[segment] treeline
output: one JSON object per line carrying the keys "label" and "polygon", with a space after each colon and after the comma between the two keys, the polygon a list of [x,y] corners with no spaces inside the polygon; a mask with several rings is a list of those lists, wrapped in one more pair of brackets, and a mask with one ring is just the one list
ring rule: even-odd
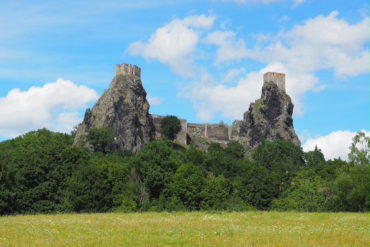
{"label": "treeline", "polygon": [[[367,211],[369,207],[369,139],[360,133],[354,141],[348,162],[338,159],[326,161],[319,149],[304,153],[302,149],[287,141],[267,141],[262,143],[246,155],[240,143],[232,142],[225,147],[211,143],[206,153],[191,147],[187,148],[166,139],[160,139],[148,144],[136,155],[113,150],[109,130],[94,130],[89,137],[95,153],[82,148],[72,146],[73,135],[57,133],[43,129],[31,132],[14,139],[0,143],[0,215],[67,212],[112,212],[155,211],[226,210],[234,211],[253,210],[341,211]],[[366,140],[366,149],[357,148],[357,143]]]}

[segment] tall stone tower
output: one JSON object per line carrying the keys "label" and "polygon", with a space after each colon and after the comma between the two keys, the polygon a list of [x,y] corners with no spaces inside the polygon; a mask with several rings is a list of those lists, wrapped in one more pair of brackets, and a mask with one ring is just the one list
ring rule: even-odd
{"label": "tall stone tower", "polygon": [[272,72],[268,72],[263,75],[264,84],[266,82],[272,82],[276,84],[281,91],[282,89],[285,93],[285,74],[283,73]]}

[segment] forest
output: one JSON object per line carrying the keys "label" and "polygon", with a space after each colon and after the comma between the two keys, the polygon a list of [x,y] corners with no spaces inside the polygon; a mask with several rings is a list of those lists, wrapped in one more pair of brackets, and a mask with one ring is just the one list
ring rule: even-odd
{"label": "forest", "polygon": [[370,142],[363,132],[359,132],[355,137],[349,151],[349,161],[338,159],[326,160],[320,149],[304,153],[301,148],[287,141],[264,141],[246,154],[239,142],[229,142],[226,147],[216,143],[211,144],[206,151],[200,151],[191,145],[187,147],[165,138],[156,140],[144,146],[142,150],[134,154],[113,149],[113,137],[108,129],[91,129],[88,138],[94,150],[73,146],[74,133],[68,134],[52,132],[46,129],[40,129],[0,143],[0,215],[51,213],[78,212],[133,212],[156,211],[235,211],[262,210],[318,212],[341,211],[363,212],[369,210],[369,178],[370,174],[369,153]]}

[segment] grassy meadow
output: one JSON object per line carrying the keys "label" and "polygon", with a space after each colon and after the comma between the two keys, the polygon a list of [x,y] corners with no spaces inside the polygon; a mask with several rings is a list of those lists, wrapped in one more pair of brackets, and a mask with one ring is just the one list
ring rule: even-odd
{"label": "grassy meadow", "polygon": [[313,246],[317,247],[322,246],[349,246],[353,247],[360,246],[369,246],[369,214],[351,213],[293,213],[267,212],[217,213],[191,212],[193,213],[138,213],[120,214],[116,213],[94,214],[71,214],[49,215],[19,216],[0,217],[0,246],[117,246]]}

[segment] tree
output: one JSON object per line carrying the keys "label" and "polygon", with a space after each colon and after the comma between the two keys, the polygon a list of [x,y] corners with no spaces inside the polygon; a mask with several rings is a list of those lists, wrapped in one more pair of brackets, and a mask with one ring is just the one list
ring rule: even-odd
{"label": "tree", "polygon": [[112,131],[111,128],[91,128],[89,132],[87,138],[88,142],[92,145],[94,153],[95,152],[100,152],[104,154],[106,154],[112,151],[113,151],[114,141],[114,136]]}
{"label": "tree", "polygon": [[[14,213],[44,213],[64,210],[61,205],[64,199],[64,192],[66,188],[66,180],[72,173],[74,169],[82,164],[86,164],[89,158],[89,154],[85,150],[71,146],[72,142],[71,136],[64,134],[52,132],[45,129],[37,130],[8,141],[0,143],[0,191],[0,211],[7,214]],[[7,203],[11,199],[11,204]]]}
{"label": "tree", "polygon": [[232,141],[228,143],[226,148],[225,151],[225,152],[231,156],[236,159],[242,159],[244,156],[245,152],[244,148],[239,142],[235,141]]}
{"label": "tree", "polygon": [[219,210],[225,210],[229,206],[228,203],[232,195],[232,187],[231,183],[227,179],[222,176],[216,177],[211,173],[208,174],[204,181],[204,185],[201,194],[202,199],[200,207],[204,210],[208,210],[212,209]]}
{"label": "tree", "polygon": [[107,166],[97,166],[93,164],[88,164],[75,171],[72,175],[67,181],[68,188],[66,192],[66,204],[69,209],[76,212],[105,212],[109,210],[113,207],[112,184],[109,180],[109,172]]}
{"label": "tree", "polygon": [[144,146],[144,148],[130,159],[130,164],[132,169],[134,169],[138,176],[137,181],[142,181],[145,188],[149,194],[149,199],[158,199],[160,195],[167,186],[171,183],[173,174],[175,173],[177,169],[185,159],[180,151],[174,150],[171,147],[171,142],[165,139],[158,139]]}
{"label": "tree", "polygon": [[350,148],[350,152],[348,155],[350,162],[354,165],[363,165],[370,164],[370,137],[366,136],[365,132],[359,131],[353,138],[353,142]]}
{"label": "tree", "polygon": [[367,211],[369,208],[369,203],[370,169],[370,165],[358,165],[360,166],[351,167],[347,172],[343,173],[337,177],[333,184],[333,191],[336,197],[335,205],[337,210],[350,211]]}
{"label": "tree", "polygon": [[270,170],[274,171],[287,172],[296,171],[300,168],[304,166],[303,152],[301,148],[291,142],[287,141],[279,140],[273,141],[265,141],[259,144],[256,148],[252,150],[252,158],[254,162],[258,165],[264,166]]}
{"label": "tree", "polygon": [[287,190],[283,192],[282,196],[272,202],[272,208],[276,210],[290,210],[311,212],[324,211],[326,210],[325,205],[326,200],[325,195],[324,181],[320,177],[315,174],[313,170],[304,170],[297,175],[292,181],[289,186]]}
{"label": "tree", "polygon": [[165,116],[161,121],[161,134],[165,137],[171,140],[173,140],[175,139],[177,134],[181,131],[181,123],[179,119],[175,116]]}
{"label": "tree", "polygon": [[242,168],[239,172],[239,178],[235,182],[235,187],[238,192],[239,196],[248,204],[260,210],[268,210],[270,207],[272,201],[278,197],[279,193],[280,178],[275,178],[268,169],[263,166],[256,165],[245,162],[244,163]]}
{"label": "tree", "polygon": [[14,186],[14,172],[11,172],[8,167],[0,161],[0,215],[4,215],[12,213],[14,209],[12,204],[14,203],[15,193],[11,191]]}
{"label": "tree", "polygon": [[199,210],[201,201],[202,201],[202,197],[201,193],[205,182],[203,174],[200,168],[191,164],[184,164],[178,168],[176,172],[173,177],[173,181],[170,187],[170,191],[172,196],[179,198],[185,207],[190,210]]}
{"label": "tree", "polygon": [[319,167],[325,165],[325,161],[326,162],[323,154],[322,151],[315,146],[315,147],[314,151],[305,152],[304,154],[304,158],[306,163],[306,166],[311,167]]}

